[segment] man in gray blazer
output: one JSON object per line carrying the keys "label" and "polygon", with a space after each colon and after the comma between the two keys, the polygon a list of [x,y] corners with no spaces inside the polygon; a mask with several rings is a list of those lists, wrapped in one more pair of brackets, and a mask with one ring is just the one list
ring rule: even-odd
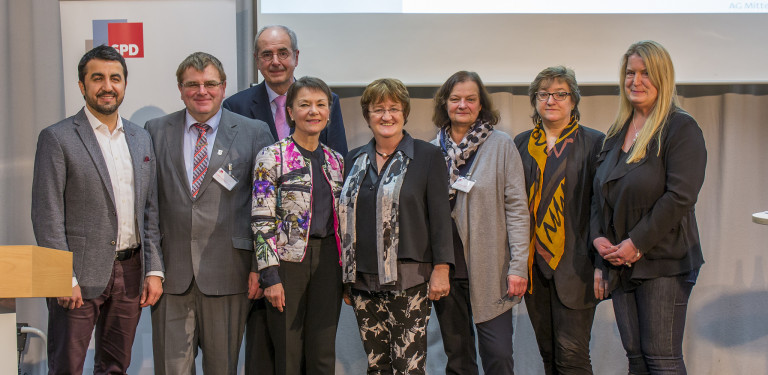
{"label": "man in gray blazer", "polygon": [[76,114],[43,130],[39,136],[35,160],[31,210],[34,233],[39,246],[73,252],[73,288],[71,297],[49,298],[48,365],[50,374],[82,374],[86,354],[94,325],[96,329],[94,373],[98,374],[125,373],[130,363],[131,349],[142,307],[155,304],[162,292],[163,263],[159,243],[155,158],[149,134],[142,128],[120,117],[117,110],[123,99],[127,76],[125,60],[113,47],[99,46],[86,53],[78,64],[79,86],[87,105]]}
{"label": "man in gray blazer", "polygon": [[156,374],[194,374],[195,358],[199,346],[203,353],[203,369],[205,374],[235,374],[250,298],[258,297],[260,292],[250,224],[252,174],[255,158],[260,150],[273,142],[268,128],[263,122],[246,118],[221,108],[226,86],[226,77],[221,62],[215,57],[206,53],[196,52],[187,57],[179,66],[176,73],[178,85],[186,109],[146,122],[157,154],[160,224],[164,260],[166,265],[165,293],[152,310],[153,345]]}

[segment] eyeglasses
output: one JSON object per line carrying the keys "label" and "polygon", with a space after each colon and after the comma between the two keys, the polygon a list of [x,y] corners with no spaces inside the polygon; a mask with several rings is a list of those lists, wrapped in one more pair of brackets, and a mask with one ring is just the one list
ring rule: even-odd
{"label": "eyeglasses", "polygon": [[[258,54],[259,59],[263,61],[264,62],[269,62],[273,60],[275,55],[276,54],[271,51],[264,51]],[[291,55],[291,52],[289,50],[283,49],[284,50],[279,50],[276,55],[280,61],[288,59]]]}
{"label": "eyeglasses", "polygon": [[370,110],[369,113],[372,114],[377,117],[383,117],[386,112],[387,114],[387,112],[392,116],[397,116],[402,113],[402,109],[398,108],[392,108],[388,109],[380,108],[376,108],[378,109]]}
{"label": "eyeglasses", "polygon": [[547,101],[551,95],[556,101],[563,101],[572,93],[564,92],[565,91],[549,93],[551,92],[545,92],[541,91],[536,93],[536,98],[540,101]]}
{"label": "eyeglasses", "polygon": [[206,90],[211,90],[223,84],[225,82],[223,81],[218,82],[214,81],[207,81],[202,83],[198,82],[189,81],[181,84],[184,89],[198,91],[202,85]]}

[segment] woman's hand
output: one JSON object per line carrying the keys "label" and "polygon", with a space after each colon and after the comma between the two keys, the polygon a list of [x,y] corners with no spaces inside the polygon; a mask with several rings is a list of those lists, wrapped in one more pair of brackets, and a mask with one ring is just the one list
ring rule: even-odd
{"label": "woman's hand", "polygon": [[518,297],[522,297],[525,293],[527,287],[528,281],[524,278],[519,276],[513,275],[507,275],[507,282],[508,286],[507,295],[509,298]]}
{"label": "woman's hand", "polygon": [[593,244],[600,256],[604,258],[608,255],[616,251],[618,249],[605,237],[597,237],[593,242]]}
{"label": "woman's hand", "polygon": [[635,262],[639,260],[642,256],[640,252],[634,245],[630,237],[616,246],[617,250],[603,258],[613,265],[618,266],[625,265],[629,267]]}
{"label": "woman's hand", "polygon": [[354,305],[353,304],[351,297],[348,292],[344,292],[343,295],[343,299],[346,304],[350,306]]}
{"label": "woman's hand", "polygon": [[450,267],[448,264],[439,264],[434,266],[429,283],[429,292],[428,299],[435,301],[443,297],[447,296],[450,291],[449,271]]}
{"label": "woman's hand", "polygon": [[260,286],[259,278],[261,274],[254,272],[250,272],[248,280],[248,299],[258,299],[262,298],[264,294],[264,290]]}
{"label": "woman's hand", "polygon": [[605,299],[609,295],[607,278],[603,274],[603,270],[596,268],[594,272],[594,291],[596,299],[601,300]]}
{"label": "woman's hand", "polygon": [[282,283],[278,283],[269,287],[264,290],[264,295],[268,302],[280,312],[283,312],[283,308],[285,305],[285,295]]}

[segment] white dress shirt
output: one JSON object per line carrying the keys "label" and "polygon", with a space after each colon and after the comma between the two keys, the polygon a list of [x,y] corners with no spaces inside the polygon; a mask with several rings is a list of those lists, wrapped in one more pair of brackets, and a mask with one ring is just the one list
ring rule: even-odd
{"label": "white dress shirt", "polygon": [[125,136],[122,120],[118,114],[117,126],[111,134],[108,126],[100,122],[86,106],[85,113],[95,134],[107,167],[113,191],[118,224],[116,251],[138,247],[134,203],[135,196],[134,189],[134,174],[131,156]]}

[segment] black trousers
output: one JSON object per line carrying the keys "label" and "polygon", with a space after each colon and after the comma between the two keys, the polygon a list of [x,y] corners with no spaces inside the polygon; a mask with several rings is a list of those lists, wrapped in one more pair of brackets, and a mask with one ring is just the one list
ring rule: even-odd
{"label": "black trousers", "polygon": [[302,262],[281,262],[278,271],[285,293],[285,310],[281,312],[267,303],[266,312],[267,327],[274,349],[275,374],[280,375],[316,374],[322,375],[335,373],[335,341],[338,322],[341,309],[342,293],[341,268],[339,264],[339,256],[334,237],[328,237],[321,240],[310,239],[305,257]]}
{"label": "black trousers", "polygon": [[545,278],[535,263],[532,278],[533,294],[525,293],[525,299],[526,305],[535,333],[540,353],[542,357],[546,375],[572,374],[587,375],[593,374],[590,357],[589,345],[595,312],[595,307],[583,309],[571,309],[563,305],[558,296],[554,281]]}
{"label": "black trousers", "polygon": [[451,277],[451,290],[449,295],[433,302],[439,323],[445,352],[448,358],[446,366],[446,374],[457,375],[474,375],[478,374],[475,333],[477,331],[480,355],[484,372],[488,375],[514,375],[513,346],[513,317],[511,309],[500,315],[488,321],[475,324],[472,317],[472,309],[470,300],[469,281],[465,279],[455,279]]}
{"label": "black trousers", "polygon": [[248,315],[245,330],[245,375],[272,375],[275,373],[274,366],[274,350],[267,326],[267,317],[266,319],[267,303],[266,298],[262,298],[253,301]]}

